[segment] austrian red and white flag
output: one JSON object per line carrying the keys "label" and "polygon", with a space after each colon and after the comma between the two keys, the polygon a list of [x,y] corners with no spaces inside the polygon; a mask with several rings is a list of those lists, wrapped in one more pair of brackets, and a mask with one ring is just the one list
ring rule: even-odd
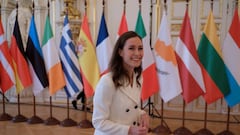
{"label": "austrian red and white flag", "polygon": [[184,19],[180,33],[180,35],[178,39],[177,38],[176,49],[175,47],[177,61],[183,90],[182,94],[184,99],[187,104],[197,98],[205,92],[205,85],[203,79],[202,68],[201,68],[196,49],[196,46],[193,37],[190,21],[188,14],[188,10],[186,10]]}

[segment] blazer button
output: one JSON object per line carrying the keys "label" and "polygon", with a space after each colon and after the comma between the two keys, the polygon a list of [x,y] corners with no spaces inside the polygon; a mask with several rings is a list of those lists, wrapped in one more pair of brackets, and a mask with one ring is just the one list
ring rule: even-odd
{"label": "blazer button", "polygon": [[137,109],[138,107],[138,105],[137,105],[133,108]]}
{"label": "blazer button", "polygon": [[131,110],[127,109],[126,108],[126,112],[129,112]]}

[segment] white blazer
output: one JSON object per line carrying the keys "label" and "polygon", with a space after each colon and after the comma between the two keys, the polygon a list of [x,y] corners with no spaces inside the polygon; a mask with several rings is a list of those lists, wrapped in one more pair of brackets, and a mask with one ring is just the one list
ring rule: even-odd
{"label": "white blazer", "polygon": [[[96,88],[94,97],[93,102],[94,107],[93,111],[92,122],[95,129],[95,135],[128,135],[128,131],[130,127],[130,125],[136,125],[139,123],[139,119],[141,114],[145,113],[145,112],[141,110],[140,102],[141,92],[141,87],[137,86],[136,79],[134,79],[133,84],[133,86],[128,85],[130,86],[123,87],[116,89],[112,80],[112,78],[111,73],[106,73],[108,74],[103,75],[100,80]],[[135,74],[133,78],[136,78]]]}

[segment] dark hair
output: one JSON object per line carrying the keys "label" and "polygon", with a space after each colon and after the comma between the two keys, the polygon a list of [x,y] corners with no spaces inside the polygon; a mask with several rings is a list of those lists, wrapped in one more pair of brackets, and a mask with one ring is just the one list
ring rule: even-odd
{"label": "dark hair", "polygon": [[[123,66],[123,60],[121,56],[119,54],[119,49],[123,49],[127,40],[134,37],[138,37],[140,40],[141,38],[138,34],[133,31],[128,31],[121,35],[118,39],[113,50],[112,56],[109,65],[109,69],[112,73],[112,79],[116,88],[117,88],[124,85],[124,82],[127,80],[130,84],[130,75],[129,77],[128,72]],[[142,67],[140,64],[140,66],[134,69],[134,71],[137,75],[136,80],[138,86],[141,86],[140,82],[140,78],[142,71]]]}

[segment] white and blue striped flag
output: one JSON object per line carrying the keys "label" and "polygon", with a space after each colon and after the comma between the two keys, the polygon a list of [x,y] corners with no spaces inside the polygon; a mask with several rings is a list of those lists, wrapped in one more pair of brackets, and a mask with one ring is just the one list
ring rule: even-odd
{"label": "white and blue striped flag", "polygon": [[83,90],[82,80],[80,72],[80,69],[78,61],[77,56],[75,49],[75,46],[72,40],[72,36],[68,19],[68,17],[66,14],[64,21],[64,25],[63,27],[61,40],[60,45],[60,58],[61,60],[64,73],[66,82],[65,90],[68,97],[71,97],[76,93]]}
{"label": "white and blue striped flag", "polygon": [[223,57],[226,67],[226,71],[229,83],[230,89],[230,93],[224,97],[229,107],[232,107],[240,103],[240,74],[239,70],[240,66],[240,63],[238,59],[235,59],[240,57],[240,40],[239,35],[240,37],[239,31],[238,31],[240,27],[240,22],[238,12],[238,8],[236,8],[234,14],[231,24],[223,44],[222,47]]}

